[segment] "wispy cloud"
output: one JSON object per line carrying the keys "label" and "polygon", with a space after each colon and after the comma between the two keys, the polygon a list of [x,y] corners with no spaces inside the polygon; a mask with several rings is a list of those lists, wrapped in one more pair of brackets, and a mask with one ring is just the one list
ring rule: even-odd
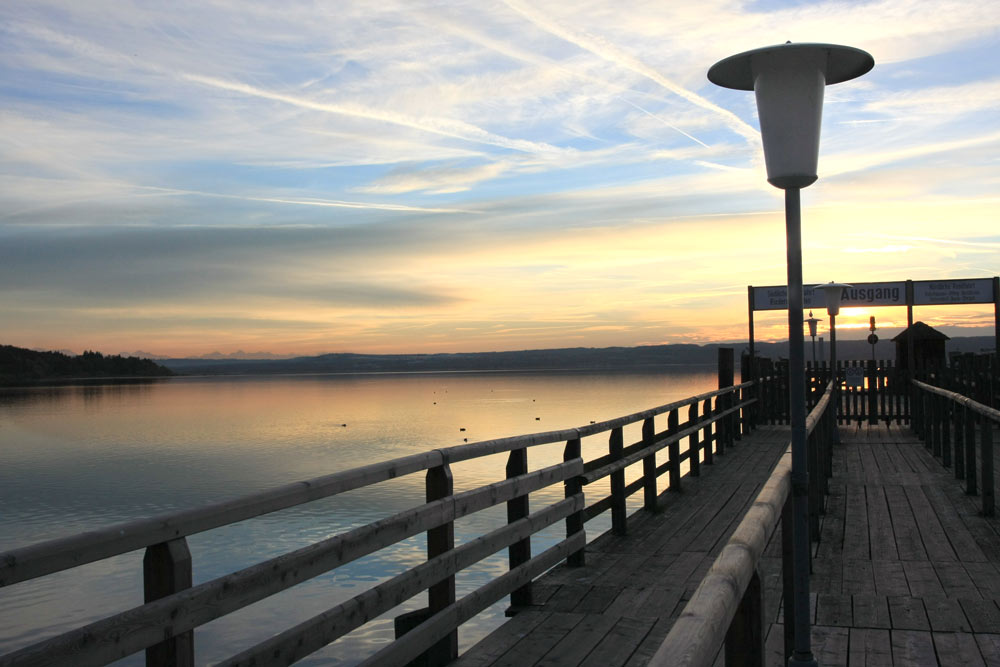
{"label": "wispy cloud", "polygon": [[579,47],[646,77],[672,93],[701,108],[718,115],[729,127],[742,136],[753,142],[759,141],[759,133],[752,127],[729,110],[724,109],[695,93],[675,83],[631,54],[599,37],[581,32],[560,24],[536,9],[517,0],[506,0],[506,4],[537,26]]}

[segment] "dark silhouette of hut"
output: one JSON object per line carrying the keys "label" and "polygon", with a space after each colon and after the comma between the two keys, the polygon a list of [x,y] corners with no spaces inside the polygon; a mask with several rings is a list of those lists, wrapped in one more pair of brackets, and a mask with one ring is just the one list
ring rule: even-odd
{"label": "dark silhouette of hut", "polygon": [[913,357],[916,368],[943,367],[946,361],[945,342],[950,338],[919,320],[892,339],[896,346],[896,368],[908,368],[908,344],[912,339],[913,347]]}

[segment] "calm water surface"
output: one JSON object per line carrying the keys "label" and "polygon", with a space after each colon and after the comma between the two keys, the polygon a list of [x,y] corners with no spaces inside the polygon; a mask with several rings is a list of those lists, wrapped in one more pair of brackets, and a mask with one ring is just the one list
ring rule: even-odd
{"label": "calm water surface", "polygon": [[[0,391],[0,551],[132,519],[231,498],[278,485],[437,448],[512,435],[574,427],[625,415],[713,389],[717,378],[712,368],[679,368],[668,373],[458,373],[227,378],[180,378],[148,384],[59,387]],[[422,473],[190,537],[196,585],[423,502]],[[142,603],[141,552],[136,552],[0,590],[0,654]],[[422,561],[426,548],[421,535],[199,628],[195,641],[198,664],[213,663],[321,612]],[[421,597],[315,654],[302,664],[354,664],[392,638],[392,617],[424,605]],[[500,456],[454,466],[456,491],[501,480],[506,458]],[[506,522],[504,507],[463,519],[456,526],[456,541],[462,543]],[[503,551],[458,577],[459,597],[507,569]],[[460,644],[468,646],[503,621],[503,601],[460,630]],[[562,444],[529,450],[532,470],[561,460]],[[563,528],[559,525],[532,540],[533,554],[561,539]],[[585,458],[607,449],[607,435],[584,440]],[[586,525],[590,539],[611,525],[606,515]],[[640,439],[638,425],[625,434],[627,443]],[[605,488],[587,488],[587,494],[607,493]],[[142,664],[139,655],[121,664]],[[546,498],[531,496],[535,508]]]}

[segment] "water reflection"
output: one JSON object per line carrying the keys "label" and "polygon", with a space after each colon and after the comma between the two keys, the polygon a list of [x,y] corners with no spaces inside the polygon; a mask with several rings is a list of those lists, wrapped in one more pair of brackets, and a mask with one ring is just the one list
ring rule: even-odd
{"label": "water reflection", "polygon": [[[441,447],[511,435],[573,427],[619,416],[709,390],[716,380],[713,370],[669,374],[519,373],[285,377],[279,378],[177,378],[150,384],[49,387],[0,392],[0,551],[143,516],[197,506],[302,479]],[[422,503],[424,481],[421,473],[191,537],[195,582],[200,583]],[[141,553],[135,553],[0,590],[0,654],[141,602]],[[259,628],[284,629],[424,560],[424,538],[420,534],[387,551],[369,556],[206,626],[195,633],[199,663],[219,660],[260,639]],[[316,664],[350,664],[392,637],[391,617],[423,604],[423,596],[316,654]],[[505,454],[454,465],[455,487],[459,492],[503,479]],[[456,522],[456,541],[461,544],[505,523],[505,509],[501,506]],[[459,595],[470,592],[507,568],[503,551],[459,575]],[[503,601],[459,633],[465,646],[502,621]],[[562,442],[530,449],[529,466],[533,470],[561,461]],[[563,537],[561,523],[533,539],[532,550],[537,554]],[[607,453],[607,435],[583,439],[585,457]],[[532,496],[533,510],[562,497],[560,488]],[[608,527],[609,519],[601,516],[586,528],[591,539]],[[626,445],[640,439],[640,426],[626,428]],[[608,492],[607,483],[587,488],[588,499]],[[138,665],[140,655],[124,662]]]}

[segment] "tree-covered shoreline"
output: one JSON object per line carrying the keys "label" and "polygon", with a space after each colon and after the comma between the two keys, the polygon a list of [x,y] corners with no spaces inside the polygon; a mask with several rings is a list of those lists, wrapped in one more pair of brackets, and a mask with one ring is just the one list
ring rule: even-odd
{"label": "tree-covered shoreline", "polygon": [[105,355],[99,352],[87,351],[80,355],[74,356],[52,351],[36,351],[8,345],[0,345],[0,386],[13,386],[39,384],[56,380],[65,381],[73,380],[165,377],[176,375],[173,371],[148,359],[115,355]]}

